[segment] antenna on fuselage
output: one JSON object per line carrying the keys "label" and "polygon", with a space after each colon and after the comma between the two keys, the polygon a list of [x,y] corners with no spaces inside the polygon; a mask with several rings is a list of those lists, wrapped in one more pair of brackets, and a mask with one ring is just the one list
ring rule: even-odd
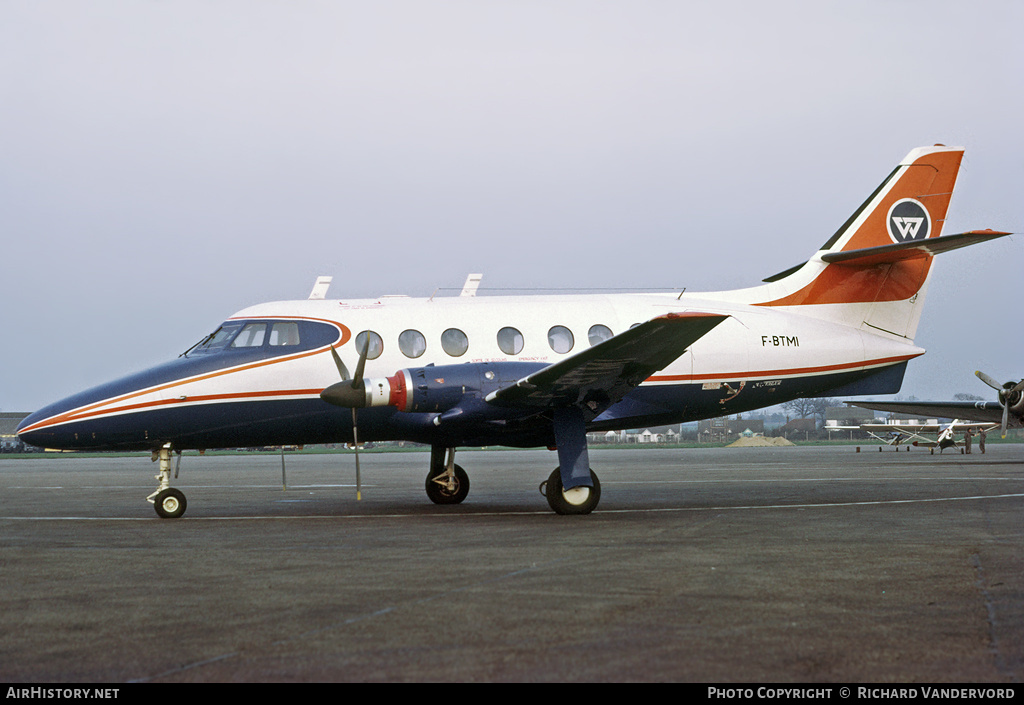
{"label": "antenna on fuselage", "polygon": [[460,295],[464,297],[475,297],[483,276],[481,273],[473,273],[468,275]]}
{"label": "antenna on fuselage", "polygon": [[318,277],[308,298],[310,300],[322,300],[326,298],[326,294],[332,281],[332,276],[322,276]]}

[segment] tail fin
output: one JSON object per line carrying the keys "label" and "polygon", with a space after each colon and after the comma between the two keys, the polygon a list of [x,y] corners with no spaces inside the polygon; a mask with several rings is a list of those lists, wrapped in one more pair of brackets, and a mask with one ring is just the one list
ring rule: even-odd
{"label": "tail fin", "polygon": [[912,150],[865,202],[807,263],[765,280],[770,286],[759,289],[767,295],[756,305],[809,307],[800,312],[888,333],[912,340],[916,331],[934,253],[927,245],[941,234],[963,154],[963,149],[938,146]]}
{"label": "tail fin", "polygon": [[823,251],[846,251],[926,239],[940,236],[964,152],[963,148],[951,148],[938,145],[933,147],[915,149],[899,164],[875,192],[823,247]]}

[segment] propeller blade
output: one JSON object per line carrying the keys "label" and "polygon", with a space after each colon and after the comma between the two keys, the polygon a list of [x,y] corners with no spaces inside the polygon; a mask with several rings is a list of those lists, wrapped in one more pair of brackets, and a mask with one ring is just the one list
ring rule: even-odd
{"label": "propeller blade", "polygon": [[986,384],[994,389],[998,391],[1003,391],[1003,386],[995,381],[993,378],[984,373],[980,371],[976,371],[975,373],[978,378]]}
{"label": "propeller blade", "polygon": [[363,377],[369,346],[369,341],[367,340],[360,355],[355,374],[350,380],[347,369],[333,347],[331,351],[342,377],[342,381],[333,384],[324,389],[320,394],[321,399],[336,406],[355,409],[365,407],[367,403],[367,398]]}
{"label": "propeller blade", "polygon": [[359,458],[357,422],[357,410],[354,406],[352,410],[353,436],[353,447],[355,454],[356,481],[357,489],[357,501],[361,501],[361,482]]}
{"label": "propeller blade", "polygon": [[[366,396],[363,383],[363,376],[368,353],[370,340],[368,334],[364,340],[363,348],[361,352],[352,384],[353,391],[358,391],[362,398],[363,403],[359,406],[365,406],[366,400]],[[357,409],[354,405],[352,409],[353,435],[355,458],[357,493],[357,501],[361,501],[361,482],[358,445],[357,428]]]}
{"label": "propeller blade", "polygon": [[369,346],[369,336],[366,336],[363,347],[361,351],[354,378],[353,379],[353,387],[361,383],[363,379],[363,375],[368,354]]}
{"label": "propeller blade", "polygon": [[343,381],[349,380],[350,376],[347,368],[336,351],[336,350],[332,345],[331,349],[331,353],[333,357],[339,373]]}
{"label": "propeller blade", "polygon": [[333,346],[331,348],[331,353],[342,381],[331,385],[324,389],[320,394],[321,399],[336,406],[351,408],[352,415],[353,445],[355,457],[357,496],[357,501],[361,501],[361,476],[359,458],[359,447],[357,423],[357,409],[366,407],[366,395],[363,377],[369,346],[369,338],[364,343],[357,366],[355,375],[350,377],[348,370]]}
{"label": "propeller blade", "polygon": [[999,392],[998,399],[1003,408],[1001,424],[1001,438],[1006,438],[1008,423],[1009,408],[1013,402],[1013,396],[1024,389],[1024,379],[1013,385],[1009,381],[1004,385],[999,384],[991,377],[980,371],[976,371],[976,375],[986,384]]}

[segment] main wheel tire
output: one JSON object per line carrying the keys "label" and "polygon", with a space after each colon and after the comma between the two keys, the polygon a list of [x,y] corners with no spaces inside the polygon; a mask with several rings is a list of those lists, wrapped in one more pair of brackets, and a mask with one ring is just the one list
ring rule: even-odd
{"label": "main wheel tire", "polygon": [[567,491],[563,489],[560,468],[556,468],[548,478],[545,489],[545,495],[552,510],[561,515],[582,515],[591,513],[599,503],[601,494],[600,482],[596,474],[591,470],[592,487],[581,486],[573,488]]}
{"label": "main wheel tire", "polygon": [[454,469],[453,487],[449,488],[443,471],[436,475],[428,474],[425,485],[426,492],[429,498],[433,503],[441,505],[460,504],[468,495],[470,484],[468,475],[461,466],[455,464]]}
{"label": "main wheel tire", "polygon": [[158,493],[154,500],[155,509],[158,515],[162,518],[179,518],[184,514],[187,506],[187,502],[184,493],[177,489],[173,488],[168,488]]}

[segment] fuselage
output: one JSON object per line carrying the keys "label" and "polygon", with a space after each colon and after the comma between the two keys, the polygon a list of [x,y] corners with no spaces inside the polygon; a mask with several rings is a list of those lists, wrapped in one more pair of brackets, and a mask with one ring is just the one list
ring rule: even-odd
{"label": "fuselage", "polygon": [[[333,345],[349,370],[355,368],[366,333],[370,339],[365,376],[383,378],[405,369],[456,376],[454,365],[473,364],[497,384],[511,382],[657,316],[694,310],[727,315],[728,319],[588,424],[590,432],[675,423],[725,415],[781,403],[800,396],[894,393],[898,391],[907,361],[924,352],[906,339],[810,315],[808,307],[766,307],[741,303],[729,296],[621,294],[615,295],[448,297],[426,299],[403,297],[357,300],[303,300],[260,304],[235,313],[210,337],[184,355],[168,363],[64,399],[29,416],[18,431],[23,440],[35,446],[69,449],[155,449],[168,443],[178,449],[352,442],[352,413],[323,402],[319,393],[340,378],[330,352]],[[524,447],[553,444],[550,423],[482,415],[479,423],[436,425],[436,412],[406,412],[389,406],[359,410],[359,441],[403,439],[436,445],[504,445]]]}

